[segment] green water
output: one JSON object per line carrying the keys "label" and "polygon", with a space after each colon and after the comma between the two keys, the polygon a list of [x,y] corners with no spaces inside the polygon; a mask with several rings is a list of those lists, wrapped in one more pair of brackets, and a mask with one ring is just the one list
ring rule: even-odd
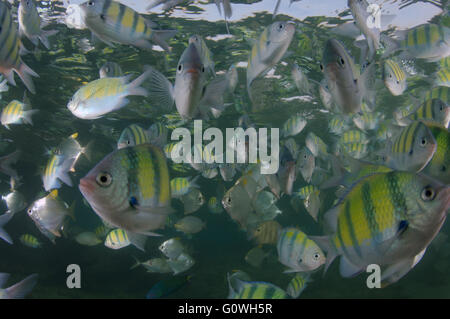
{"label": "green water", "polygon": [[[83,158],[77,165],[76,173],[70,173],[75,187],[61,186],[60,197],[68,203],[76,201],[76,221],[71,223],[71,231],[93,230],[102,222],[85,202],[77,187],[79,179],[106,155],[113,151],[122,130],[132,123],[147,127],[159,121],[167,123],[166,114],[148,99],[132,96],[127,107],[95,120],[84,120],[74,117],[65,106],[82,83],[98,79],[98,69],[107,61],[117,62],[126,74],[140,74],[145,64],[154,66],[173,82],[178,60],[192,34],[199,34],[204,37],[227,34],[227,27],[213,3],[182,5],[165,13],[153,13],[148,16],[164,29],[176,29],[179,33],[169,42],[173,51],[168,55],[158,51],[147,51],[129,46],[117,45],[113,49],[102,44],[85,53],[80,47],[81,39],[91,39],[89,30],[69,29],[62,21],[65,9],[60,2],[38,2],[41,12],[51,21],[47,29],[58,29],[58,34],[50,38],[52,48],[47,52],[43,47],[22,58],[41,77],[33,79],[38,93],[29,96],[33,108],[40,111],[33,119],[34,125],[12,125],[10,130],[0,127],[1,154],[8,154],[18,148],[24,151],[16,167],[23,181],[19,189],[30,203],[44,194],[39,171],[47,162],[45,150],[58,145],[62,139],[78,131],[82,146],[93,140],[96,147],[90,162]],[[134,256],[141,260],[162,256],[157,247],[165,240],[179,235],[187,245],[196,263],[187,273],[193,276],[192,281],[168,298],[226,298],[228,291],[226,273],[236,269],[245,270],[254,280],[270,282],[282,288],[286,287],[291,277],[283,273],[285,267],[276,260],[276,249],[259,269],[244,262],[244,256],[255,245],[227,214],[212,215],[205,204],[195,215],[207,223],[207,228],[189,238],[169,227],[160,231],[164,237],[148,239],[145,254],[132,246],[112,251],[101,244],[94,247],[81,246],[70,237],[57,239],[55,245],[42,235],[25,212],[18,213],[5,228],[15,241],[13,246],[0,240],[0,272],[11,273],[10,285],[33,273],[39,273],[39,280],[30,297],[35,298],[144,298],[149,289],[157,282],[172,275],[148,273],[141,267],[129,271],[134,262]],[[314,16],[302,17],[302,2],[292,3],[292,15],[287,15],[286,7],[277,15],[276,20],[300,22],[289,49],[291,54],[276,66],[275,74],[281,77],[265,79],[258,83],[263,89],[258,97],[258,108],[251,105],[246,90],[245,67],[238,67],[239,81],[229,106],[219,119],[210,121],[207,125],[223,129],[238,126],[237,120],[245,111],[259,127],[281,127],[288,117],[297,112],[308,115],[308,125],[295,139],[301,148],[307,134],[313,132],[320,137],[331,147],[335,140],[328,130],[329,113],[325,112],[316,89],[312,102],[294,100],[287,102],[280,99],[299,95],[290,74],[290,66],[295,62],[308,71],[308,78],[318,81],[323,77],[319,67],[323,47],[330,34],[322,25],[326,22],[333,24],[342,19],[326,10]],[[323,278],[321,269],[313,276],[314,280],[302,294],[300,298],[450,298],[450,250],[449,243],[446,239],[440,246],[431,246],[420,263],[400,281],[384,289],[367,289],[364,274],[351,279],[344,279],[339,275],[338,262],[334,262]],[[232,1],[232,6],[237,4],[233,14],[239,16],[241,8],[249,12],[244,18],[227,21],[231,37],[217,41],[205,40],[212,53],[216,71],[226,71],[232,63],[246,62],[250,49],[248,38],[257,38],[266,26],[273,22],[272,12],[276,1],[264,1],[265,10],[254,11],[259,1]],[[276,203],[283,213],[275,219],[283,226],[298,226],[308,234],[321,235],[321,227],[312,220],[304,208],[299,214],[290,205],[288,196],[284,196]],[[385,87],[377,91],[377,110],[389,118],[394,108],[408,103],[408,96],[393,97]],[[220,175],[211,180],[200,178],[201,190],[207,199],[215,195],[219,183],[229,189],[240,175],[235,176],[232,182],[222,182]],[[66,284],[66,266],[77,263],[81,268],[81,289],[67,289]],[[9,91],[2,94],[0,106],[4,107],[12,99],[22,99],[24,87],[16,76],[17,87],[10,86]],[[25,233],[34,234],[44,245],[40,250],[22,246],[18,238]],[[428,81],[412,78],[407,89],[426,92],[430,87]],[[324,193],[320,215],[328,210],[335,198],[332,190]],[[418,62],[413,66],[431,75],[437,68],[435,64]],[[425,12],[437,10],[435,5],[419,2],[408,7]],[[358,61],[359,52],[348,38],[338,37]],[[449,16],[434,16],[430,22],[450,25]],[[8,178],[2,174],[0,193],[7,194],[9,189]],[[187,167],[184,174],[171,170],[171,176],[192,176],[198,173]],[[217,16],[217,21],[208,21],[197,16],[205,16],[205,11]],[[306,184],[299,175],[293,188],[298,189]],[[448,223],[442,228],[441,233],[448,234]],[[319,2],[308,1],[308,10]],[[393,6],[401,6],[406,1],[398,1]],[[32,44],[25,39],[25,46],[32,48]]]}

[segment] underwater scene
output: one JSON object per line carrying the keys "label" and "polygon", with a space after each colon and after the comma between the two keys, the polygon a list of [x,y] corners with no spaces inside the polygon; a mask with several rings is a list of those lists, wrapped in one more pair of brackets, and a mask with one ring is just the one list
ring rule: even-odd
{"label": "underwater scene", "polygon": [[68,1],[0,0],[0,196],[0,298],[215,299],[378,298],[450,298],[450,225],[445,221],[450,208],[450,21],[448,0],[72,0]]}

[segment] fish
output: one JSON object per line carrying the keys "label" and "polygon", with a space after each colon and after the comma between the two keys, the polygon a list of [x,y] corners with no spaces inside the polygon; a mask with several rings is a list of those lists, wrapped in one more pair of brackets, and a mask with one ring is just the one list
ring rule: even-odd
{"label": "fish", "polygon": [[97,79],[86,84],[76,91],[76,92],[66,106],[71,112],[75,116],[82,119],[97,119],[109,113],[117,110],[127,105],[129,101],[126,97],[132,95],[147,96],[147,90],[139,86],[149,77],[149,72],[147,71],[128,84],[130,76],[118,77],[108,77]]}
{"label": "fish", "polygon": [[[122,229],[118,228],[113,230],[109,232],[103,244],[107,247],[111,249],[119,249],[124,248],[130,245],[132,243],[131,242],[128,237],[127,232]],[[138,248],[144,251],[145,242],[135,246]]]}
{"label": "fish", "polygon": [[134,124],[132,124],[128,126],[122,131],[117,144],[117,148],[120,149],[126,147],[138,145],[143,144],[150,143],[151,141],[148,135],[148,132],[138,125]]}
{"label": "fish", "polygon": [[5,225],[10,221],[13,216],[13,214],[2,214],[4,215],[0,215],[0,238],[12,245],[13,243],[13,241],[8,233],[3,229],[4,225]]}
{"label": "fish", "polygon": [[253,209],[251,204],[252,200],[248,193],[245,189],[242,183],[237,183],[229,189],[225,194],[222,200],[222,204],[224,208],[231,218],[239,224],[242,228],[246,228],[248,219]]}
{"label": "fish", "polygon": [[153,286],[146,295],[146,299],[156,299],[160,298],[165,297],[173,293],[182,288],[191,281],[192,275],[186,275],[184,276],[176,276],[165,279],[160,281]]}
{"label": "fish", "polygon": [[111,77],[123,77],[124,75],[120,65],[114,62],[105,62],[99,70],[99,74],[100,78]]}
{"label": "fish", "polygon": [[103,224],[95,228],[94,232],[95,234],[98,238],[102,238],[106,237],[109,232],[110,232],[111,228]]}
{"label": "fish", "polygon": [[168,131],[167,127],[163,124],[159,122],[156,122],[149,127],[147,131],[147,134],[152,144],[162,147],[166,144],[168,135]]}
{"label": "fish", "polygon": [[[38,274],[32,274],[21,281],[12,286],[8,288],[0,288],[0,299],[24,299],[32,291],[36,284],[37,280]],[[0,287],[4,286],[8,280],[10,275],[6,273],[0,273]]]}
{"label": "fish", "polygon": [[359,130],[355,129],[344,132],[340,137],[339,142],[341,145],[346,144],[358,143],[365,144],[369,143],[369,139],[366,134],[365,134]]}
{"label": "fish", "polygon": [[286,292],[282,289],[270,283],[264,282],[251,282],[243,281],[238,278],[234,278],[234,283],[233,288],[232,299],[285,299],[289,298]]}
{"label": "fish", "polygon": [[311,151],[306,147],[303,147],[300,151],[297,158],[296,165],[296,166],[300,172],[305,182],[310,183],[315,167],[315,158]]}
{"label": "fish", "polygon": [[281,230],[279,235],[277,245],[278,258],[281,263],[290,268],[284,272],[286,273],[295,272],[303,272],[312,271],[325,264],[326,260],[325,255],[320,247],[303,232],[296,228],[290,227]]}
{"label": "fish", "polygon": [[2,111],[0,120],[2,125],[3,125],[8,129],[10,129],[9,125],[14,124],[23,124],[27,123],[28,124],[33,125],[32,116],[38,112],[38,110],[33,110],[29,104],[24,102],[21,102],[17,100],[12,100],[8,105],[4,107]]}
{"label": "fish", "polygon": [[310,150],[312,154],[316,157],[321,156],[319,157],[327,158],[329,154],[328,153],[328,149],[327,145],[323,142],[323,140],[312,132],[309,132],[305,140],[306,147]]}
{"label": "fish", "polygon": [[253,238],[259,245],[266,244],[275,245],[277,242],[278,238],[278,234],[281,229],[281,225],[276,221],[270,220],[272,221],[266,221],[258,225],[258,226],[253,232]]}
{"label": "fish", "polygon": [[450,106],[446,103],[439,99],[436,98],[427,100],[414,111],[410,114],[405,117],[411,121],[419,120],[426,123],[435,124],[442,126],[444,128],[448,128],[450,121]]}
{"label": "fish", "polygon": [[82,232],[78,234],[74,238],[76,242],[82,245],[89,246],[95,246],[103,242],[99,239],[95,233],[91,232]]}
{"label": "fish", "polygon": [[200,218],[193,216],[187,216],[177,221],[174,226],[176,230],[180,231],[188,235],[197,233],[204,229],[206,225]]}
{"label": "fish", "polygon": [[360,142],[356,142],[352,143],[349,143],[341,144],[341,147],[344,153],[348,154],[351,157],[356,159],[360,159],[364,158],[368,155],[369,149],[368,145]]}
{"label": "fish", "polygon": [[42,243],[35,237],[32,235],[28,234],[24,234],[20,236],[20,240],[22,244],[28,247],[33,248],[40,248],[42,247]]}
{"label": "fish", "polygon": [[[349,127],[347,123],[347,119],[344,117],[340,115],[334,115],[328,123],[328,127],[330,132],[336,135],[340,135],[345,131],[347,131]],[[355,118],[356,114],[355,116],[352,118]]]}
{"label": "fish", "polygon": [[419,172],[428,164],[437,148],[437,144],[435,139],[429,129],[421,122],[417,121],[402,129],[402,130],[398,136],[392,142],[388,140],[385,150],[380,153],[380,164],[387,166],[395,170]]}
{"label": "fish", "polygon": [[174,273],[174,275],[177,275],[188,270],[195,264],[195,260],[188,254],[186,252],[182,252],[182,253],[178,255],[179,256],[173,259],[169,259],[167,262],[169,266],[172,270]]}
{"label": "fish", "polygon": [[251,85],[256,78],[262,76],[280,61],[285,54],[293,38],[295,31],[295,24],[292,22],[283,22],[279,21],[273,23],[264,29],[258,40],[254,42],[248,59],[247,70],[247,91],[250,98],[252,101],[252,96],[250,91]]}
{"label": "fish", "polygon": [[188,47],[183,51],[178,63],[174,86],[162,73],[150,67],[150,96],[153,97],[159,106],[167,110],[171,109],[174,103],[178,112],[183,120],[189,120],[196,117],[200,117],[207,119],[210,108],[214,108],[220,110],[224,109],[223,97],[228,87],[228,82],[227,78],[217,78],[208,83],[206,77],[206,69],[200,52],[194,43],[189,43]]}
{"label": "fish", "polygon": [[356,127],[363,131],[371,130],[375,130],[379,127],[379,122],[384,119],[384,115],[380,113],[372,112],[371,113],[367,112],[363,112],[360,114],[355,114],[352,119]]}
{"label": "fish", "polygon": [[388,89],[392,95],[397,96],[402,95],[407,88],[407,83],[406,81],[407,77],[405,71],[400,67],[398,63],[391,59],[387,59],[384,63],[383,72],[382,76],[385,84]]}
{"label": "fish", "polygon": [[317,222],[318,220],[318,216],[321,204],[320,193],[320,191],[315,191],[309,195],[304,201],[304,204],[305,208],[313,219]]}
{"label": "fish", "polygon": [[434,83],[435,86],[441,86],[450,87],[450,67],[446,67],[448,68],[443,68],[436,72]]}
{"label": "fish", "polygon": [[296,273],[296,275],[292,278],[287,287],[286,292],[288,295],[295,299],[298,298],[307,286],[308,283],[312,281],[311,278],[310,280],[311,275],[307,273]]}
{"label": "fish", "polygon": [[70,207],[63,201],[59,198],[57,189],[54,189],[47,195],[35,201],[28,207],[27,212],[28,216],[33,220],[38,229],[52,241],[54,240],[54,236],[61,237],[66,220],[67,215],[68,216],[75,220],[74,213],[74,203]]}
{"label": "fish", "polygon": [[209,50],[205,42],[201,36],[199,35],[192,35],[189,39],[189,44],[192,43],[196,46],[198,53],[199,53],[204,66],[210,72],[212,76],[216,76],[215,75],[213,56],[212,52]]}
{"label": "fish", "polygon": [[26,36],[35,46],[38,46],[39,41],[48,49],[50,49],[50,45],[48,39],[48,37],[58,33],[58,30],[51,30],[47,31],[42,29],[41,19],[39,15],[35,5],[34,0],[20,0],[18,11],[19,33]]}
{"label": "fish", "polygon": [[13,71],[17,73],[29,91],[34,94],[35,92],[35,87],[31,77],[39,77],[39,75],[23,62],[20,56],[20,50],[22,46],[18,34],[18,29],[13,20],[10,9],[10,4],[4,1],[0,1],[0,27],[2,31],[0,35],[0,71],[10,84],[15,86],[16,84]]}
{"label": "fish", "polygon": [[423,175],[407,172],[394,171],[386,173],[377,173],[360,180],[347,193],[325,216],[326,227],[332,234],[324,236],[310,236],[327,254],[326,271],[332,262],[337,256],[341,256],[340,263],[340,272],[342,277],[352,277],[364,271],[369,264],[376,264],[382,267],[381,278],[381,288],[397,281],[409,272],[421,259],[428,245],[439,231],[445,220],[450,203],[450,187],[439,183]]}
{"label": "fish", "polygon": [[26,208],[27,204],[26,200],[23,194],[13,189],[10,193],[5,196],[0,197],[5,201],[8,210],[6,213],[14,214],[21,211]]}
{"label": "fish", "polygon": [[176,34],[176,30],[155,30],[156,25],[129,7],[113,0],[88,0],[80,5],[81,11],[83,12],[85,25],[89,28],[94,35],[110,46],[114,46],[114,43],[132,45],[142,49],[152,50],[150,41],[162,47],[166,52],[170,52],[170,48],[166,42]]}
{"label": "fish", "polygon": [[300,93],[304,94],[311,95],[312,88],[312,84],[309,82],[308,78],[304,73],[301,67],[296,63],[294,63],[291,70],[291,75],[294,80],[294,82],[296,86]]}
{"label": "fish", "polygon": [[217,197],[210,197],[208,201],[208,208],[211,213],[215,214],[219,214],[223,212],[223,209],[220,202],[218,201]]}
{"label": "fish", "polygon": [[165,241],[161,244],[158,248],[165,256],[171,259],[176,259],[179,255],[185,251],[185,248],[179,237],[175,237],[177,238],[172,238]]}
{"label": "fish", "polygon": [[[172,197],[181,197],[190,193],[190,191],[194,188],[199,188],[197,182],[199,178],[198,176],[194,177],[190,177],[192,178],[184,177],[179,177],[171,179],[170,184],[171,191]],[[201,203],[201,199],[200,201],[197,203]]]}
{"label": "fish", "polygon": [[204,196],[199,189],[195,188],[192,188],[190,192],[186,194],[181,196],[180,200],[181,200],[184,206],[184,214],[186,215],[191,214],[195,212],[201,208],[205,202],[205,200]]}
{"label": "fish", "polygon": [[320,83],[319,88],[319,95],[322,103],[324,107],[328,110],[332,111],[336,108],[335,105],[332,94],[330,92],[329,86],[325,77]]}
{"label": "fish", "polygon": [[437,143],[437,148],[433,156],[427,166],[423,169],[423,173],[434,178],[435,179],[440,181],[445,184],[450,184],[450,135],[449,131],[439,126],[428,124],[427,126],[430,130],[434,137]]}
{"label": "fish", "polygon": [[320,66],[328,85],[328,89],[340,111],[346,114],[356,113],[360,111],[363,99],[367,102],[372,100],[370,95],[373,91],[369,89],[368,81],[372,76],[374,69],[374,64],[372,63],[361,73],[356,67],[352,58],[348,53],[345,47],[337,39],[329,39],[326,43],[323,53],[322,62]]}
{"label": "fish", "polygon": [[135,268],[139,266],[143,266],[149,273],[169,273],[173,272],[168,263],[167,264],[168,259],[162,258],[153,258],[148,260],[144,262],[140,262],[137,258],[134,257],[136,261],[136,262],[130,269],[130,270]]}
{"label": "fish", "polygon": [[312,185],[309,185],[302,187],[296,192],[295,191],[295,195],[304,200],[306,200],[310,194],[311,195],[313,193],[318,191],[319,190],[316,186]]}
{"label": "fish", "polygon": [[296,115],[290,117],[283,125],[282,130],[281,128],[281,133],[283,137],[294,136],[300,133],[305,127],[307,123],[306,119],[302,116],[300,114],[296,114]]}
{"label": "fish", "polygon": [[74,158],[67,158],[63,155],[52,154],[49,158],[42,174],[42,179],[44,188],[47,192],[53,189],[57,189],[61,187],[61,181],[69,186],[73,185],[70,177],[68,173],[70,170],[74,162]]}
{"label": "fish", "polygon": [[111,224],[126,231],[131,242],[137,246],[142,240],[142,235],[156,236],[152,231],[164,226],[167,215],[174,211],[170,205],[171,196],[170,192],[169,175],[166,159],[161,149],[150,144],[142,144],[117,150],[109,154],[93,168],[80,180],[79,187],[80,191],[97,215]]}
{"label": "fish", "polygon": [[268,255],[261,247],[257,246],[249,250],[247,254],[246,254],[244,258],[246,262],[254,267],[260,268],[267,255]]}
{"label": "fish", "polygon": [[82,147],[80,143],[79,143],[77,139],[78,137],[78,133],[74,133],[68,137],[62,140],[62,141],[54,151],[54,153],[64,157],[68,159],[73,159],[72,164],[68,171],[75,172],[75,166],[79,159],[82,154],[90,161],[91,156],[92,142],[88,143],[86,146]]}
{"label": "fish", "polygon": [[418,59],[423,59],[427,62],[436,62],[450,55],[450,28],[443,25],[439,25],[430,23],[426,23],[417,26],[405,31],[400,31],[396,33],[400,40],[390,38],[387,36],[381,36],[381,40],[385,47],[384,57],[394,53],[399,50],[406,52],[408,55]]}

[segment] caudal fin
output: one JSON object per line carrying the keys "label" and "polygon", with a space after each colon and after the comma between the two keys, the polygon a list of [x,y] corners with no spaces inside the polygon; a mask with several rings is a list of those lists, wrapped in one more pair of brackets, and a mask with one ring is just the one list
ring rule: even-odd
{"label": "caudal fin", "polygon": [[35,72],[23,62],[22,61],[18,70],[15,70],[29,91],[33,94],[35,94],[35,88],[31,76],[38,77],[40,76]]}
{"label": "caudal fin", "polygon": [[37,281],[38,274],[32,274],[20,282],[6,289],[6,295],[8,299],[22,299],[31,292],[31,291],[34,287],[36,285]]}
{"label": "caudal fin", "polygon": [[151,70],[147,69],[146,71],[137,78],[130,83],[128,85],[128,93],[131,95],[147,96],[148,94],[147,90],[141,87],[141,84],[150,76]]}
{"label": "caudal fin", "polygon": [[13,214],[8,213],[0,216],[0,238],[4,240],[10,244],[13,244],[13,242],[11,238],[2,227],[3,226],[10,221],[10,220],[13,216]]}
{"label": "caudal fin", "polygon": [[39,37],[39,39],[41,42],[46,48],[48,50],[50,49],[50,45],[48,39],[50,36],[54,35],[59,32],[58,30],[54,30],[44,31],[44,29]]}
{"label": "caudal fin", "polygon": [[152,41],[163,48],[166,52],[170,52],[171,50],[169,46],[166,41],[173,37],[177,32],[176,30],[153,30]]}

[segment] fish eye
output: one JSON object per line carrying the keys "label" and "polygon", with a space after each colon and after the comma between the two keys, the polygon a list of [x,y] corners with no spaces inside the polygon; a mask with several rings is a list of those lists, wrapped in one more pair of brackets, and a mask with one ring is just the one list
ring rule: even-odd
{"label": "fish eye", "polygon": [[389,74],[389,78],[392,78],[392,74]]}
{"label": "fish eye", "polygon": [[180,63],[177,68],[178,72],[181,72],[183,68],[183,67]]}
{"label": "fish eye", "polygon": [[279,24],[279,25],[278,29],[281,30],[284,28],[284,24]]}
{"label": "fish eye", "polygon": [[202,64],[201,72],[204,73],[205,72],[205,68]]}
{"label": "fish eye", "polygon": [[104,187],[108,187],[112,182],[112,177],[109,173],[105,172],[102,172],[98,174],[96,178],[96,181],[98,185]]}
{"label": "fish eye", "polygon": [[127,145],[130,145],[131,143],[131,141],[129,140],[127,140]]}
{"label": "fish eye", "polygon": [[421,197],[424,201],[429,201],[433,200],[436,196],[436,192],[435,191],[432,187],[428,185],[422,190]]}
{"label": "fish eye", "polygon": [[88,4],[89,6],[93,6],[94,5],[94,1],[89,1]]}
{"label": "fish eye", "polygon": [[444,172],[446,171],[446,167],[444,164],[441,168],[441,171]]}
{"label": "fish eye", "polygon": [[339,63],[342,65],[340,66],[343,66],[345,65],[345,62],[343,58],[342,57],[339,59]]}
{"label": "fish eye", "polygon": [[324,69],[324,68],[323,64],[320,64],[319,66],[321,71],[325,70]]}
{"label": "fish eye", "polygon": [[313,258],[315,261],[319,260],[320,256],[320,254],[319,253],[315,253],[313,256]]}
{"label": "fish eye", "polygon": [[30,214],[32,213],[32,209],[28,209],[27,213],[28,211],[28,214]]}
{"label": "fish eye", "polygon": [[231,204],[232,200],[231,201],[231,197],[228,197],[226,201],[227,201],[228,204]]}
{"label": "fish eye", "polygon": [[425,146],[427,144],[427,140],[424,138],[422,138],[420,142],[421,144],[421,146]]}

